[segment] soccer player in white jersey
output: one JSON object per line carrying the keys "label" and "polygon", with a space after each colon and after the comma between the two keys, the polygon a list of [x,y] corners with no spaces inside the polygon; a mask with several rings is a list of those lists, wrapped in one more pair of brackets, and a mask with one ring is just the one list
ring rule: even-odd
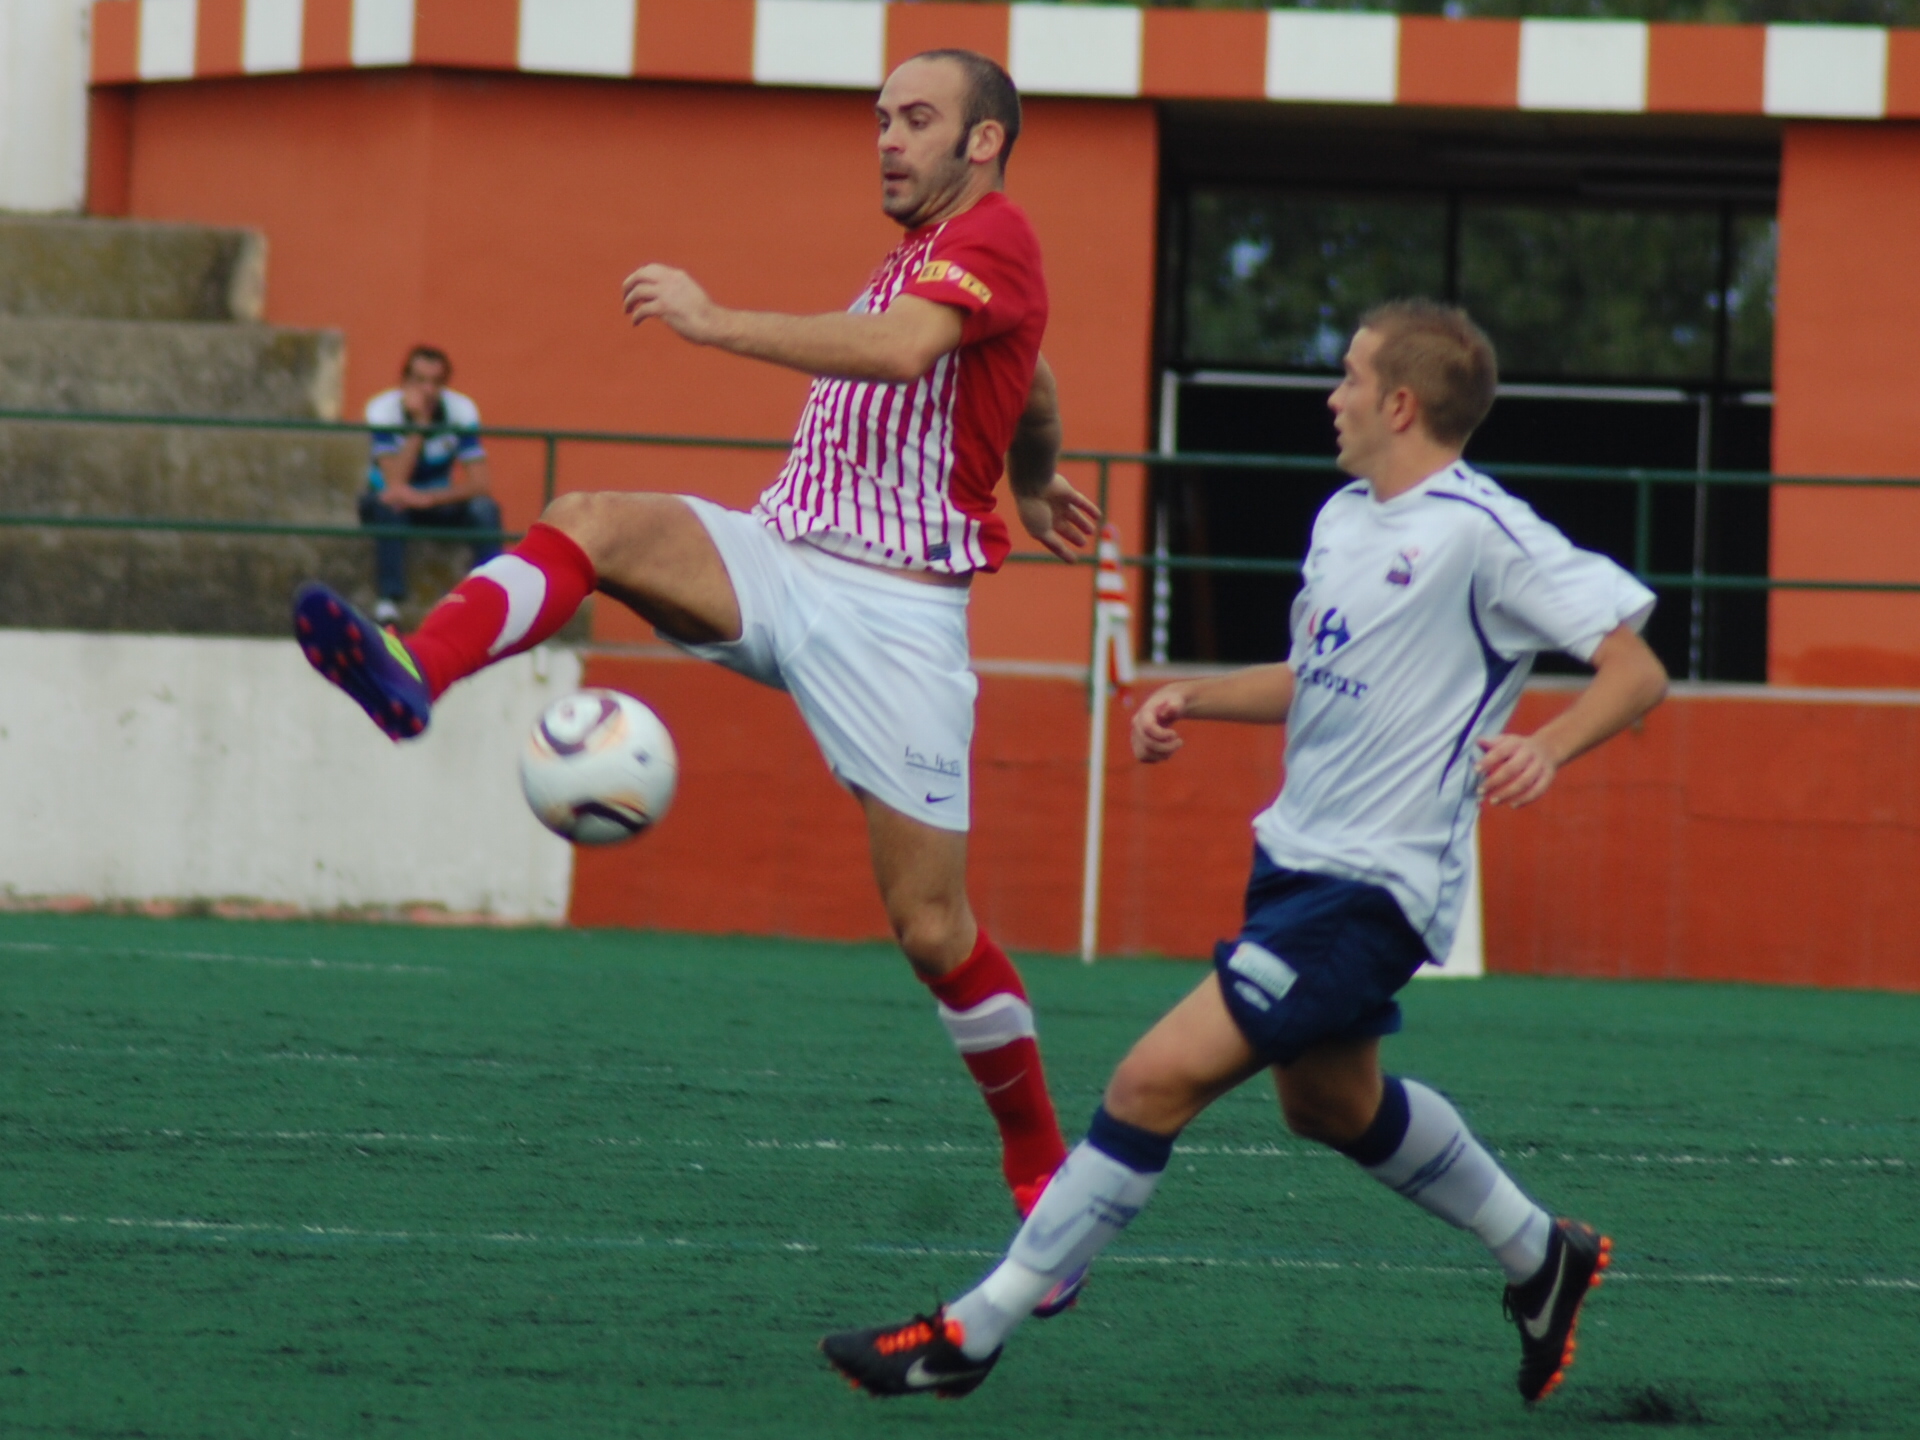
{"label": "soccer player in white jersey", "polygon": [[421,733],[437,696],[462,677],[551,637],[595,588],[631,607],[682,648],[792,694],[832,770],[864,807],[876,877],[893,930],[1001,1130],[1004,1177],[1024,1214],[1065,1155],[1020,977],[971,912],[964,886],[975,678],[970,668],[965,608],[972,575],[997,568],[1011,546],[992,497],[1004,465],[1028,534],[1065,561],[1094,538],[1098,509],[1055,472],[1061,434],[1053,380],[1039,349],[1048,311],[1038,245],[1022,212],[1004,194],[1005,165],[1020,128],[1019,94],[998,64],[967,51],[935,51],[903,63],[887,80],[876,105],[883,210],[907,232],[847,313],[801,316],[723,309],[684,270],[648,263],[626,278],[623,303],[635,325],[656,319],[689,341],[816,375],[786,467],[749,514],[687,496],[623,493],[563,495],[517,548],[475,571],[405,639],[383,633],[324,586],[308,586],[296,600],[295,629],[309,659],[396,740]]}
{"label": "soccer player in white jersey", "polygon": [[[1265,1068],[1272,1070],[1287,1126],[1344,1154],[1404,1197],[1480,1238],[1506,1276],[1505,1302],[1521,1336],[1520,1392],[1529,1403],[1553,1390],[1571,1359],[1577,1309],[1607,1263],[1609,1242],[1588,1225],[1551,1215],[1518,1189],[1438,1092],[1380,1071],[1379,1039],[1401,1027],[1395,994],[1423,963],[1445,958],[1460,914],[1476,807],[1539,801],[1560,767],[1646,714],[1665,695],[1665,671],[1638,635],[1655,597],[1614,563],[1582,550],[1461,460],[1463,445],[1493,403],[1496,363],[1491,345],[1461,310],[1404,300],[1364,316],[1331,399],[1343,469],[1358,479],[1329,499],[1315,522],[1286,662],[1165,686],[1137,710],[1131,740],[1140,762],[1163,763],[1178,753],[1183,722],[1209,720],[1287,726],[1282,794],[1255,820],[1256,849],[1240,936],[1218,947],[1212,973],[1136,1045],[1114,1074],[1090,1128],[1018,1232],[1005,1261],[961,1299],[903,1324],[827,1336],[822,1349],[844,1373],[876,1394],[967,1394],[987,1375],[1008,1336],[1063,1275],[1076,1274],[1146,1206],[1181,1130],[1210,1103]],[[1591,663],[1596,676],[1569,708],[1531,735],[1502,733],[1536,653],[1560,650]]]}

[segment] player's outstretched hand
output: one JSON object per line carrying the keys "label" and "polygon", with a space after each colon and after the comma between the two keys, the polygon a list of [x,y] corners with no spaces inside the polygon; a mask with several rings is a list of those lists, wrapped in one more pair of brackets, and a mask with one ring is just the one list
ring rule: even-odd
{"label": "player's outstretched hand", "polygon": [[1083,549],[1091,544],[1097,534],[1101,517],[1097,505],[1079,492],[1063,476],[1056,474],[1040,491],[1032,495],[1016,495],[1020,517],[1029,534],[1052,554],[1070,564],[1076,560],[1075,547]]}
{"label": "player's outstretched hand", "polygon": [[1482,796],[1484,803],[1494,805],[1504,804],[1517,809],[1541,798],[1549,789],[1557,770],[1556,762],[1538,737],[1512,734],[1502,734],[1479,742],[1484,752],[1475,765],[1482,777]]}
{"label": "player's outstretched hand", "polygon": [[1168,760],[1184,743],[1173,727],[1186,714],[1186,698],[1179,686],[1162,687],[1146,699],[1135,712],[1131,727],[1131,742],[1136,761],[1149,764]]}
{"label": "player's outstretched hand", "polygon": [[623,283],[623,308],[635,326],[647,319],[659,318],[684,339],[703,344],[713,338],[718,308],[699,284],[686,272],[666,265],[648,264],[631,273]]}

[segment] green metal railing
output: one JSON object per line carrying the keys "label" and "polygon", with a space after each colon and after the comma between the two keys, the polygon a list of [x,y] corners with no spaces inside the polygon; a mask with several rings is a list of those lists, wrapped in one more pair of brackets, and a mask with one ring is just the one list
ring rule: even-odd
{"label": "green metal railing", "polygon": [[[1704,591],[1804,591],[1902,594],[1920,592],[1920,582],[1787,578],[1695,572],[1665,573],[1651,570],[1654,495],[1657,487],[1789,487],[1920,490],[1920,478],[1779,475],[1768,473],[1512,464],[1487,467],[1497,477],[1509,480],[1627,485],[1634,491],[1633,573],[1650,587]],[[357,539],[385,537],[465,542],[471,539],[515,540],[519,532],[462,530],[427,532],[412,527],[129,516],[103,516],[0,512],[0,527]],[[364,436],[374,433],[444,433],[445,426],[393,426],[314,420],[0,409],[0,422]],[[481,426],[475,433],[486,439],[540,445],[543,498],[549,502],[560,492],[560,450],[563,445],[784,452],[791,442],[783,440],[535,427]],[[1062,451],[1062,463],[1095,467],[1097,500],[1107,510],[1113,470],[1120,466],[1339,475],[1329,458],[1194,452],[1173,454],[1085,449]],[[1220,573],[1298,575],[1302,564],[1294,559],[1128,554],[1120,562],[1133,568]],[[1043,553],[1015,552],[1010,562],[1060,564]]]}

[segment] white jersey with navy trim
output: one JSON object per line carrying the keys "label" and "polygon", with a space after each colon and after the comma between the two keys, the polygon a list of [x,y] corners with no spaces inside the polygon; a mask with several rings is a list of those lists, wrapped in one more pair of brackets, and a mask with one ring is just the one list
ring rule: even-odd
{"label": "white jersey with navy trim", "polygon": [[1537,653],[1562,650],[1584,661],[1619,624],[1641,628],[1654,607],[1654,595],[1613,561],[1579,548],[1487,477],[1458,462],[1391,500],[1378,503],[1364,480],[1335,493],[1317,516],[1291,625],[1295,694],[1287,724],[1285,781],[1279,797],[1254,821],[1257,840],[1275,865],[1380,885],[1392,893],[1437,960],[1448,955],[1464,897],[1470,836],[1478,802],[1477,741],[1503,730]]}

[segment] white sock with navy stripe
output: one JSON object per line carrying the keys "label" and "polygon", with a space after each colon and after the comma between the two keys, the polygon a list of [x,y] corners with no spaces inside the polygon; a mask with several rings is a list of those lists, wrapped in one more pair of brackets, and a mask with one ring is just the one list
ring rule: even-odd
{"label": "white sock with navy stripe", "polygon": [[963,1351],[978,1360],[994,1352],[1052,1288],[1092,1260],[1147,1204],[1170,1156],[1174,1140],[1115,1119],[1102,1107],[1095,1114],[1087,1138],[1070,1153],[1017,1233],[1007,1257],[980,1285],[945,1309],[964,1326]]}
{"label": "white sock with navy stripe", "polygon": [[1388,1076],[1380,1109],[1368,1131],[1342,1151],[1394,1191],[1452,1224],[1475,1234],[1502,1265],[1511,1283],[1520,1284],[1537,1273],[1544,1262],[1553,1219],[1525,1195],[1469,1131],[1460,1115],[1444,1097],[1418,1082]]}

